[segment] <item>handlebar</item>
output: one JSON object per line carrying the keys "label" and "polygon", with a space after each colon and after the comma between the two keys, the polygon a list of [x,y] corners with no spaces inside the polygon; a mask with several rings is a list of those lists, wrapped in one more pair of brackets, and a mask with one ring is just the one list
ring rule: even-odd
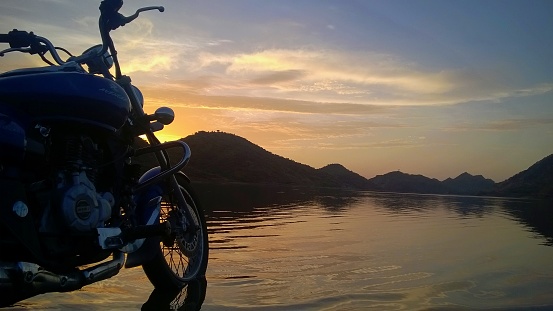
{"label": "handlebar", "polygon": [[15,29],[6,34],[2,34],[0,38],[0,42],[9,43],[11,48],[23,48],[31,46],[35,40],[34,39],[35,35],[31,32],[31,33],[24,31],[20,31]]}
{"label": "handlebar", "polygon": [[0,42],[9,44],[11,48],[1,51],[0,52],[0,56],[6,53],[14,51],[26,52],[26,53],[43,55],[47,50],[51,54],[55,61],[60,65],[65,63],[58,54],[53,44],[47,39],[43,37],[37,36],[32,32],[22,31],[15,29],[6,34],[0,34]]}
{"label": "handlebar", "polygon": [[[152,6],[140,8],[133,14],[126,17],[118,12],[123,4],[123,0],[103,0],[100,6],[101,13],[99,23],[102,42],[102,49],[95,55],[86,53],[80,56],[70,58],[69,60],[82,64],[106,53],[109,48],[114,59],[118,75],[120,75],[118,67],[116,52],[113,42],[109,34],[110,31],[129,23],[138,17],[141,12],[152,10],[157,10],[164,13],[164,6]],[[0,57],[9,52],[18,51],[33,54],[39,54],[42,58],[44,53],[49,52],[57,63],[61,66],[67,62],[62,60],[53,44],[45,38],[35,35],[31,32],[21,31],[15,29],[6,34],[0,34],[0,43],[9,43],[10,48],[0,51]]]}
{"label": "handlebar", "polygon": [[123,18],[124,24],[120,26],[122,26],[125,24],[129,23],[138,17],[141,12],[152,10],[157,10],[160,12],[164,12],[164,7],[162,6],[148,6],[150,7],[146,7],[138,9],[134,14]]}
{"label": "handlebar", "polygon": [[[101,16],[100,14],[99,25],[102,42],[102,49],[96,56],[101,56],[109,50],[115,66],[115,78],[117,79],[122,76],[116,50],[113,42],[109,34],[110,31],[116,29],[121,26],[123,26],[137,18],[140,13],[149,10],[158,10],[163,13],[165,7],[159,6],[153,6],[141,8],[136,11],[135,14],[126,17],[118,12],[123,4],[123,0],[103,0],[100,6]],[[90,59],[90,57],[85,57],[86,59]]]}
{"label": "handlebar", "polygon": [[0,34],[0,43],[9,43],[9,35],[7,34]]}

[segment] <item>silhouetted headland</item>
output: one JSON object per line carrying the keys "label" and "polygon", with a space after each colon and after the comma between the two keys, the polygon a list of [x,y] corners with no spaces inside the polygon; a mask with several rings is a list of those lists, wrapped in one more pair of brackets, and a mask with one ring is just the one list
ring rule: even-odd
{"label": "silhouetted headland", "polygon": [[[318,169],[272,153],[239,136],[230,133],[201,131],[181,139],[189,145],[193,155],[189,163],[183,170],[192,180],[200,182],[225,182],[318,187],[328,187],[358,190],[412,193],[466,195],[487,195],[513,197],[526,197],[553,198],[553,155],[548,156],[525,170],[502,182],[497,183],[480,175],[472,175],[465,172],[454,178],[448,178],[442,181],[421,175],[416,175],[395,171],[368,179],[350,170],[339,164],[333,163]],[[142,158],[137,161],[147,167],[154,166],[154,158]],[[179,159],[178,150],[169,150],[171,158]],[[145,141],[138,141],[137,145],[145,145]]]}

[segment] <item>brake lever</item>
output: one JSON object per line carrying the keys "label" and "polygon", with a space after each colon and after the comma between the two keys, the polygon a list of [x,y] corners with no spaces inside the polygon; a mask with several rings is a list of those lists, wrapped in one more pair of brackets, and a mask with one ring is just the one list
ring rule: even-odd
{"label": "brake lever", "polygon": [[0,57],[2,57],[6,54],[12,52],[19,52],[30,53],[31,49],[29,48],[10,48],[0,51]]}
{"label": "brake lever", "polygon": [[[164,13],[164,6],[148,6],[150,7],[145,7],[138,9],[135,13],[131,15],[126,17],[118,12],[119,7],[106,7],[106,10],[102,12],[103,15],[108,17],[107,20],[107,25],[110,30],[114,30],[131,22],[138,17],[141,12],[152,10],[157,10]],[[105,9],[101,7],[101,10]]]}
{"label": "brake lever", "polygon": [[103,0],[100,6],[100,11],[101,11],[99,24],[103,47],[101,51],[98,55],[105,53],[109,48],[115,67],[115,79],[118,79],[122,77],[115,47],[111,38],[109,32],[129,23],[138,17],[141,12],[152,10],[157,10],[164,13],[164,6],[152,6],[140,8],[132,15],[126,17],[117,11],[123,6],[123,0]]}
{"label": "brake lever", "polygon": [[147,7],[144,7],[139,9],[132,15],[123,18],[123,22],[124,22],[121,26],[126,25],[124,24],[129,23],[138,17],[141,12],[152,10],[156,10],[156,9],[160,12],[164,12],[164,7],[162,6],[151,6]]}
{"label": "brake lever", "polygon": [[14,47],[10,48],[0,51],[0,57],[6,56],[5,55],[5,54],[13,52],[19,52],[31,54],[31,55],[36,54],[42,55],[49,50],[48,47],[42,45],[38,42],[33,42],[30,47]]}

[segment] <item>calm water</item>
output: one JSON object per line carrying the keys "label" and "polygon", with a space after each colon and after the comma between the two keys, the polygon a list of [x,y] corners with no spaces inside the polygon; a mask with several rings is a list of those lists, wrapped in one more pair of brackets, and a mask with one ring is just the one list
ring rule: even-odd
{"label": "calm water", "polygon": [[[211,246],[210,261],[207,276],[207,290],[202,310],[470,310],[478,309],[517,310],[553,309],[553,217],[547,202],[493,198],[322,191],[235,186],[211,187],[202,186],[198,189],[207,212]],[[17,309],[85,310],[118,309],[125,310],[139,309],[147,299],[160,301],[140,269],[122,270],[119,276],[70,294],[47,294],[19,303]],[[201,297],[205,286],[201,283],[188,290],[191,297]]]}

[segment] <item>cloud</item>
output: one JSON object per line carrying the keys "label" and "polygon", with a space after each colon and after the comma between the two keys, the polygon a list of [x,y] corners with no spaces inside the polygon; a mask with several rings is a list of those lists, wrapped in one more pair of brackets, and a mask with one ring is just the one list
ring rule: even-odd
{"label": "cloud", "polygon": [[394,59],[388,55],[364,53],[329,51],[273,49],[250,53],[230,54],[225,55],[204,53],[201,58],[202,67],[207,67],[216,64],[222,64],[226,66],[226,75],[237,77],[255,75],[262,73],[272,73],[276,74],[286,72],[303,73],[296,78],[302,78],[303,85],[310,85],[323,82],[338,82],[355,84],[366,87],[381,85],[399,89],[403,89],[425,93],[442,92],[452,87],[443,77],[441,73],[430,73],[411,68],[406,64]]}
{"label": "cloud", "polygon": [[174,81],[176,82],[166,81],[158,85],[148,85],[141,88],[144,93],[153,98],[166,98],[174,101],[173,105],[191,108],[218,109],[247,111],[257,111],[278,112],[296,114],[309,114],[322,116],[327,115],[337,115],[364,116],[377,115],[381,118],[387,114],[393,112],[394,108],[383,106],[346,103],[325,103],[288,99],[239,96],[214,96],[201,94],[197,89],[203,89],[210,88],[214,82],[214,78],[210,76],[206,76],[201,79]]}
{"label": "cloud", "polygon": [[351,103],[375,105],[423,106],[440,105],[450,105],[478,101],[498,102],[506,98],[532,96],[553,90],[553,84],[521,85],[504,81],[504,72],[482,68],[477,70],[459,69],[441,69],[433,71],[402,58],[376,53],[332,50],[294,49],[268,49],[259,51],[229,53],[203,52],[197,54],[197,65],[190,73],[190,80],[195,72],[209,72],[214,83],[199,91],[205,94],[227,96],[234,95],[301,100],[319,102]]}
{"label": "cloud", "polygon": [[146,72],[150,74],[161,73],[165,74],[169,72],[179,70],[182,62],[181,58],[188,50],[195,49],[194,45],[187,41],[180,41],[164,39],[158,37],[152,21],[147,18],[143,17],[125,26],[124,29],[112,32],[112,37],[118,53],[123,73],[128,74],[133,74],[141,72]]}
{"label": "cloud", "polygon": [[242,74],[272,71],[300,71],[304,73],[302,82],[308,85],[319,82],[339,82],[358,85],[367,88],[381,85],[397,89],[402,89],[425,93],[441,92],[451,87],[448,83],[441,78],[439,74],[428,73],[411,68],[387,55],[366,53],[344,52],[325,50],[327,51],[303,50],[290,50],[276,49],[274,50],[266,50],[249,54],[241,54],[233,57],[227,72],[231,74]]}
{"label": "cloud", "polygon": [[517,119],[512,117],[511,119],[495,120],[484,122],[477,123],[473,123],[467,122],[458,124],[448,128],[446,130],[455,131],[515,131],[529,128],[533,128],[543,126],[549,126],[553,125],[553,118],[521,118]]}
{"label": "cloud", "polygon": [[249,83],[255,84],[259,84],[264,85],[269,84],[273,84],[292,81],[297,80],[304,76],[306,74],[300,70],[285,70],[287,71],[270,72],[259,77],[252,79]]}
{"label": "cloud", "polygon": [[212,49],[219,49],[225,45],[232,44],[232,40],[198,36],[187,31],[177,32],[172,28],[173,36],[168,37],[163,34],[163,29],[158,29],[157,25],[163,23],[155,23],[146,17],[142,17],[126,25],[124,29],[112,32],[112,36],[119,54],[124,73],[128,74],[144,72],[159,74],[145,83],[156,84],[160,74],[173,80],[185,80],[202,79],[210,73],[206,71],[200,72],[200,76],[195,76],[200,66],[198,61],[204,51]]}
{"label": "cloud", "polygon": [[98,16],[83,16],[79,17],[75,17],[71,20],[78,25],[86,29],[98,28]]}
{"label": "cloud", "polygon": [[377,141],[344,142],[340,140],[351,136],[333,137],[326,137],[320,136],[318,137],[314,137],[310,139],[291,139],[275,141],[269,147],[274,150],[293,149],[301,150],[306,148],[326,150],[368,150],[390,148],[413,148],[425,146],[425,145],[422,141],[405,139],[397,139]]}

